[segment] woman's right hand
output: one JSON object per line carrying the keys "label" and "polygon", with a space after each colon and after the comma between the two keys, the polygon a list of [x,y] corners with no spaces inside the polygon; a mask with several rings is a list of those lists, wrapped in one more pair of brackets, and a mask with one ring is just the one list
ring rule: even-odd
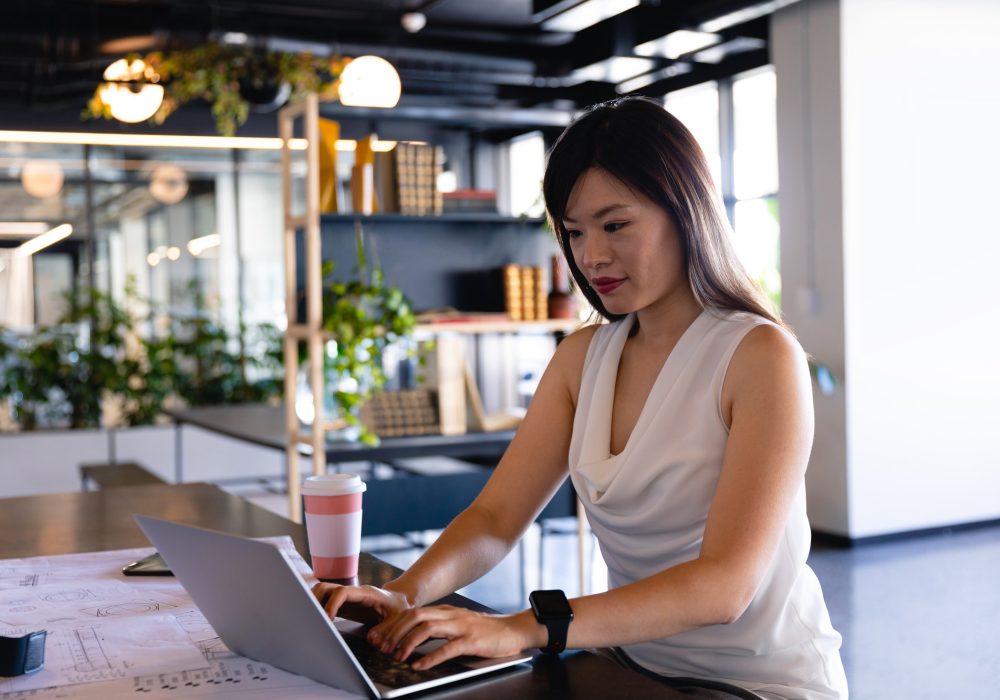
{"label": "woman's right hand", "polygon": [[414,607],[402,592],[395,591],[368,585],[348,586],[322,582],[315,585],[312,590],[328,615],[332,619],[337,616],[345,604],[355,604],[373,610],[378,616],[383,621],[409,609]]}

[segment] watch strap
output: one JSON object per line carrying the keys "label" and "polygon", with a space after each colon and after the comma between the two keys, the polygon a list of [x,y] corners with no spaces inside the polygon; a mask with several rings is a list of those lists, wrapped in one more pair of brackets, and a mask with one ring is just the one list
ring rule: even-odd
{"label": "watch strap", "polygon": [[565,650],[568,636],[568,631],[571,619],[563,619],[561,620],[548,620],[543,623],[546,627],[548,631],[548,644],[540,650],[548,654],[558,654]]}
{"label": "watch strap", "polygon": [[44,659],[45,641],[47,632],[43,630],[34,632],[18,637],[9,637],[0,635],[0,676],[11,677],[35,672],[41,670],[44,665]]}

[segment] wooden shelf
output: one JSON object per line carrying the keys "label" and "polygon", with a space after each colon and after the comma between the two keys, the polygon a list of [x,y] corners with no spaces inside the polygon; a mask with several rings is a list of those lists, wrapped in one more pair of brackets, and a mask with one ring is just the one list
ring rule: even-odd
{"label": "wooden shelf", "polygon": [[417,223],[421,224],[440,223],[501,223],[520,224],[534,226],[541,226],[545,223],[543,218],[509,216],[492,213],[452,213],[437,215],[428,215],[424,216],[387,213],[368,215],[348,213],[326,214],[321,215],[321,222],[350,222],[359,221],[363,223]]}
{"label": "wooden shelf", "polygon": [[[523,332],[550,333],[561,331],[569,333],[589,323],[573,319],[549,319],[538,321],[472,321],[433,323],[420,323],[415,326],[415,333],[429,335],[450,333],[465,334],[518,333]],[[311,331],[305,324],[290,324],[285,333],[290,337],[303,342],[308,339]],[[324,330],[319,330],[320,337],[325,341],[333,339],[334,333]]]}
{"label": "wooden shelf", "polygon": [[560,331],[571,332],[581,327],[587,323],[574,319],[549,319],[538,321],[483,321],[428,323],[418,324],[415,329],[417,333],[437,334],[449,333],[472,334],[533,332],[546,332],[550,333]]}

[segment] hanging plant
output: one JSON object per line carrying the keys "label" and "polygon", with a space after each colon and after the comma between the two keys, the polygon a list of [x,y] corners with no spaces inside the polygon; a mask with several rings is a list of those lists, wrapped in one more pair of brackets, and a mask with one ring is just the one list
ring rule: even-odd
{"label": "hanging plant", "polygon": [[[196,100],[209,102],[219,135],[232,136],[247,119],[255,104],[266,110],[275,109],[287,100],[294,101],[311,92],[317,92],[322,99],[335,99],[337,94],[337,80],[349,59],[318,57],[308,53],[271,52],[244,47],[206,43],[188,49],[127,56],[128,65],[140,65],[142,70],[133,74],[124,84],[134,91],[147,83],[163,86],[163,101],[149,120],[160,125],[183,104]],[[107,83],[103,83],[96,89],[81,118],[114,118],[108,98]]]}

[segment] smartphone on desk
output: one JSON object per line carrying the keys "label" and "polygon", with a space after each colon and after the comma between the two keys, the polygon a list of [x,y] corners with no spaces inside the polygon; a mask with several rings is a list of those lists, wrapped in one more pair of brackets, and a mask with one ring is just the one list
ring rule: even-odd
{"label": "smartphone on desk", "polygon": [[158,552],[150,555],[127,565],[122,569],[122,573],[127,576],[172,576],[173,574]]}

